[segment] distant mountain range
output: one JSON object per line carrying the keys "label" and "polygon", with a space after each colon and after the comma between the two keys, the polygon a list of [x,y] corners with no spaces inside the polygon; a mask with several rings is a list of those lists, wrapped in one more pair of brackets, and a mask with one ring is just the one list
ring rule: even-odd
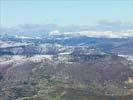
{"label": "distant mountain range", "polygon": [[21,36],[36,37],[40,36],[41,37],[47,35],[62,35],[79,36],[77,35],[92,37],[101,37],[114,38],[118,38],[133,37],[133,25],[132,23],[128,23],[113,21],[107,22],[109,21],[98,21],[100,22],[93,26],[82,26],[74,25],[62,26],[62,27],[55,24],[46,24],[42,25],[30,24],[20,25],[12,27],[0,27],[0,34],[16,35]]}

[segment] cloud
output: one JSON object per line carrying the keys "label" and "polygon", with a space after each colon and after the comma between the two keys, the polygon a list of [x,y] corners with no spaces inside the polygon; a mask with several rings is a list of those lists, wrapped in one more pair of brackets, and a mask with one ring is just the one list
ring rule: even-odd
{"label": "cloud", "polygon": [[116,31],[129,30],[133,29],[133,23],[126,22],[118,20],[102,20],[98,21],[97,25],[92,28],[94,30],[107,31]]}
{"label": "cloud", "polygon": [[99,24],[108,25],[117,25],[115,24],[120,25],[126,23],[121,21],[121,20],[102,20],[98,21]]}

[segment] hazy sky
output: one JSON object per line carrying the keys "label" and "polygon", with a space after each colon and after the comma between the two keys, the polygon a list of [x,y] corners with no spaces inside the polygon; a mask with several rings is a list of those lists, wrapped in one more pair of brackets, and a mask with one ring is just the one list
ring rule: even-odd
{"label": "hazy sky", "polygon": [[108,1],[102,0],[35,0],[0,0],[0,16],[1,26],[14,26],[20,24],[48,24],[67,25],[92,25],[96,23],[97,21],[102,20],[113,20],[124,21],[133,22],[133,1],[131,0],[112,0]]}

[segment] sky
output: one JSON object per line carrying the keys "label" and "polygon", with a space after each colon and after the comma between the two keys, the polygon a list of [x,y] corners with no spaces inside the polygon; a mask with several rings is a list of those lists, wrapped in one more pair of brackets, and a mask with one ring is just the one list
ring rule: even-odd
{"label": "sky", "polygon": [[131,0],[107,0],[35,0],[0,0],[0,26],[10,27],[22,24],[37,24],[41,25],[46,24],[56,24],[61,26],[68,25],[87,25],[89,26],[94,25],[99,21],[103,20],[114,21],[121,21],[133,23],[133,1]]}

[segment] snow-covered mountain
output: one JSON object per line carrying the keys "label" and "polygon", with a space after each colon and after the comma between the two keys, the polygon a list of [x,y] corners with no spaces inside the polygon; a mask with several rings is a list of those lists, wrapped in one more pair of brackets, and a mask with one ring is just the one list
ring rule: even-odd
{"label": "snow-covered mountain", "polygon": [[132,23],[128,23],[115,21],[101,21],[96,24],[97,25],[91,26],[80,26],[76,25],[60,26],[53,24],[36,25],[32,24],[19,25],[12,27],[0,27],[0,35],[6,34],[10,35],[14,35],[21,36],[21,38],[30,37],[35,37],[50,36],[62,36],[60,35],[67,36],[80,36],[97,37],[115,38],[122,38],[129,37],[133,37],[133,25]]}
{"label": "snow-covered mountain", "polygon": [[72,32],[66,32],[62,33],[57,30],[56,31],[52,31],[48,34],[51,36],[62,36],[60,35],[72,37],[75,36],[85,36],[90,37],[105,38],[124,38],[133,37],[133,28],[132,30],[120,31],[116,32],[110,31],[86,31]]}

